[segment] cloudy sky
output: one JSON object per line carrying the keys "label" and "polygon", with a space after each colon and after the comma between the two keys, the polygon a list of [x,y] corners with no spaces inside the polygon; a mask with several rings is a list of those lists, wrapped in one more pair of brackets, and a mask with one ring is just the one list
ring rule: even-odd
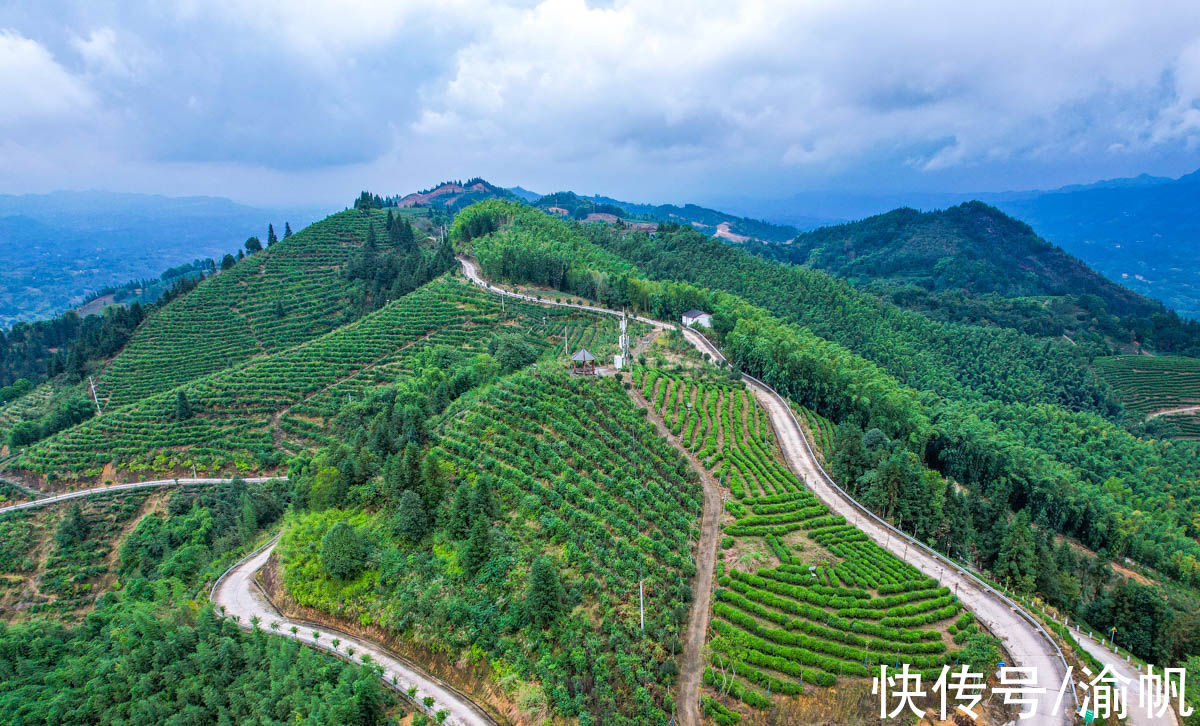
{"label": "cloudy sky", "polygon": [[507,4],[459,0],[415,3],[402,0],[160,0],[152,2],[0,2],[0,193],[95,188],[180,194],[214,194],[256,203],[346,203],[362,187],[389,194],[474,175],[543,192],[563,188],[649,201],[705,200],[747,194],[780,197],[806,189],[976,191],[1048,187],[1144,172],[1175,176],[1200,168],[1200,15],[1193,0],[1005,2],[804,1],[766,2],[532,0]]}

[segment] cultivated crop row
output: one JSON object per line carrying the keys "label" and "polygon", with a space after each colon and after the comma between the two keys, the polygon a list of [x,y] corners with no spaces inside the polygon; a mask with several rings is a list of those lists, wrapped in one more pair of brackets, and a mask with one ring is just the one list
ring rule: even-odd
{"label": "cultivated crop row", "polygon": [[[770,702],[766,694],[794,694],[814,686],[831,686],[840,678],[866,678],[877,665],[902,663],[931,675],[957,658],[938,626],[959,615],[963,609],[951,592],[884,550],[839,516],[832,515],[781,461],[767,415],[742,386],[723,379],[707,379],[682,373],[640,368],[634,370],[634,384],[684,446],[693,450],[728,492],[721,570],[712,611],[709,669],[705,677],[715,703],[727,707],[733,700],[764,708]],[[827,419],[799,410],[822,448],[832,444],[832,429]]]}

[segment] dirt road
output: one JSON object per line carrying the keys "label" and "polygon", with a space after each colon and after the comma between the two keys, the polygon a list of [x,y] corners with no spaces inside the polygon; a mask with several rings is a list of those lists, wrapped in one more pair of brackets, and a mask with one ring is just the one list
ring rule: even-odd
{"label": "dirt road", "polygon": [[[908,538],[880,520],[839,489],[820,467],[789,407],[773,390],[750,376],[745,376],[746,383],[769,415],[784,455],[790,467],[831,510],[846,517],[880,545],[953,590],[967,608],[1001,639],[1012,665],[1037,668],[1037,687],[1045,689],[1026,710],[1031,711],[1032,723],[1060,726],[1073,723],[1067,711],[1075,707],[1074,691],[1069,685],[1059,698],[1066,672],[1065,663],[1054,642],[1034,619],[1013,602],[963,569]],[[466,276],[478,285],[495,293],[542,304],[583,309],[604,314],[619,315],[616,311],[598,307],[540,300],[497,288],[483,280],[475,263],[460,256]],[[681,328],[685,337],[695,348],[719,361],[725,358],[708,340],[693,330]],[[694,701],[697,694],[683,688],[682,677],[679,703]],[[637,318],[658,327],[678,327],[658,321]],[[686,668],[698,667],[696,663],[688,662]],[[707,613],[703,616],[707,628]]]}

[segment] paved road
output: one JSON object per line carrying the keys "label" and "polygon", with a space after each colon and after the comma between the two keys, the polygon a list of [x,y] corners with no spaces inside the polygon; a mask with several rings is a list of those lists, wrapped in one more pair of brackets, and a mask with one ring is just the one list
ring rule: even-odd
{"label": "paved road", "polygon": [[[353,647],[355,660],[368,653],[373,662],[383,668],[382,680],[403,693],[415,687],[417,700],[424,709],[423,698],[433,697],[433,706],[427,708],[430,715],[443,710],[449,712],[445,723],[463,726],[493,726],[496,722],[465,696],[375,643],[327,627],[292,621],[282,615],[271,605],[254,580],[255,575],[269,559],[277,540],[273,541],[233,566],[213,587],[211,598],[214,603],[224,607],[227,615],[237,616],[240,626],[249,629],[253,618],[258,616],[260,628],[342,656],[348,655],[347,648]],[[335,637],[341,641],[336,652],[331,642]],[[299,628],[294,636],[289,630],[294,626]],[[320,633],[320,638],[313,638],[314,630]],[[277,622],[278,629],[270,627]]]}
{"label": "paved road", "polygon": [[[420,671],[418,667],[388,652],[380,646],[357,637],[318,626],[293,622],[279,615],[262,594],[254,580],[254,575],[269,558],[276,541],[267,544],[230,568],[214,585],[210,596],[215,604],[224,606],[226,615],[235,616],[243,627],[250,628],[252,617],[259,616],[263,630],[287,637],[294,637],[303,642],[333,653],[331,641],[335,637],[341,640],[338,653],[345,655],[346,647],[354,647],[356,658],[369,653],[373,661],[384,668],[383,681],[402,692],[416,686],[418,702],[426,696],[434,697],[434,706],[428,710],[431,715],[443,709],[449,712],[446,723],[468,726],[493,726],[496,722],[467,698],[446,685]],[[127,483],[70,492],[20,504],[0,508],[0,513],[33,508],[75,499],[137,489],[170,487],[187,484],[219,484],[233,480],[220,478],[180,478]],[[245,478],[241,480],[250,484],[287,478],[287,476]],[[289,632],[292,624],[300,628],[296,637]],[[322,633],[321,639],[314,639],[312,633],[315,628]],[[280,623],[277,631],[269,627],[272,622]]]}
{"label": "paved road", "polygon": [[[1035,715],[1029,722],[1051,726],[1065,725],[1073,722],[1067,711],[1074,706],[1071,692],[1064,693],[1062,707],[1055,709],[1055,703],[1067,669],[1052,640],[1042,632],[1039,625],[1017,605],[955,565],[950,564],[922,545],[913,543],[904,535],[880,520],[839,489],[820,467],[788,405],[777,393],[752,377],[745,375],[745,381],[770,417],[785,457],[792,468],[833,512],[843,515],[879,544],[946,586],[954,589],[964,604],[1001,639],[1013,665],[1037,667],[1038,687],[1046,688],[1033,710]],[[541,300],[497,288],[484,281],[474,261],[460,257],[466,276],[476,284],[495,293],[542,304],[577,308],[614,316],[621,313],[600,307]],[[720,360],[725,358],[708,340],[693,330],[682,328],[685,338],[700,351]],[[639,317],[641,321],[660,327],[675,326]]]}
{"label": "paved road", "polygon": [[[0,507],[0,514],[12,511],[42,507],[47,505],[79,498],[99,495],[107,493],[138,489],[170,487],[188,484],[215,484],[233,481],[226,478],[178,478],[127,483],[79,490],[45,497],[24,503]],[[259,483],[275,480],[287,480],[286,476],[256,477],[241,479],[247,483]]]}
{"label": "paved road", "polygon": [[[1116,673],[1131,680],[1128,686],[1129,701],[1128,705],[1129,717],[1126,721],[1131,724],[1161,726],[1179,726],[1174,709],[1168,707],[1162,717],[1152,717],[1148,715],[1145,707],[1140,705],[1146,697],[1142,694],[1143,686],[1139,679],[1142,673],[1120,656],[1095,639],[1088,636],[1086,632],[1072,631],[1075,638],[1081,646],[1103,664],[1109,666]],[[1079,680],[1092,680],[1085,674],[1080,674]],[[1162,669],[1156,669],[1157,674],[1161,675]]]}
{"label": "paved road", "polygon": [[1147,421],[1158,417],[1165,416],[1194,413],[1200,414],[1200,405],[1191,405],[1187,406],[1161,410],[1150,413],[1146,417]]}

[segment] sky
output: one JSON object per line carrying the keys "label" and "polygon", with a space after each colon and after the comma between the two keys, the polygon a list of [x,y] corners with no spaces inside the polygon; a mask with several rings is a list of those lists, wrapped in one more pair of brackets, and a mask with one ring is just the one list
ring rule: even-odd
{"label": "sky", "polygon": [[391,195],[478,175],[505,186],[519,185],[541,192],[568,189],[639,201],[676,202],[758,195],[775,198],[812,190],[971,192],[1039,188],[1147,173],[1174,177],[1200,168],[1200,17],[1193,0],[1144,2],[986,0],[945,2],[767,1],[528,2],[321,0],[190,0],[57,2],[0,2],[0,194],[85,189],[224,196],[256,204],[348,203],[362,188]]}

